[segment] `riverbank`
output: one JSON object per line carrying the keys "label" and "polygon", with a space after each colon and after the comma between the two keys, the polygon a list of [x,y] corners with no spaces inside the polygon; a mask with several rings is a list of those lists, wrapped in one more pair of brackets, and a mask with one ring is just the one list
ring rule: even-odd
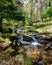
{"label": "riverbank", "polygon": [[[51,59],[52,61],[52,50],[50,49],[52,46],[51,47],[52,43],[51,41],[50,43],[50,41],[45,43],[45,40],[42,44],[42,47],[37,48],[39,47],[33,48],[28,48],[28,46],[20,47],[19,46],[19,50],[16,50],[11,47],[11,46],[6,49],[0,51],[0,65],[21,65],[19,64],[24,65],[35,65],[33,64],[38,65],[42,64],[47,65],[51,65],[52,63]],[[26,59],[27,60],[24,59],[25,57]],[[47,39],[46,41],[48,41]]]}
{"label": "riverbank", "polygon": [[[31,35],[31,36],[34,35],[38,37],[40,37],[45,40],[41,43],[42,46],[38,48],[37,46],[36,48],[28,48],[28,46],[21,47],[21,46],[17,47],[17,46],[15,46],[15,39],[14,42],[10,42],[11,43],[14,44],[14,45],[10,45],[6,49],[3,49],[1,50],[1,48],[0,49],[1,51],[0,51],[0,65],[34,65],[35,64],[35,65],[43,65],[44,64],[44,65],[52,65],[52,21],[51,22],[43,22],[43,23],[40,23],[40,22],[39,23],[36,23],[32,26],[29,29],[28,27],[24,29],[25,30],[25,33],[24,34],[26,34],[26,35]],[[4,35],[4,39],[0,39],[0,41],[6,40],[5,37],[6,35],[7,40],[5,45],[11,40],[9,38],[11,35],[12,37],[16,37],[17,35],[15,34],[6,33],[6,34],[0,34],[1,37]],[[16,50],[14,48],[16,48]],[[35,28],[35,27],[37,27]],[[27,31],[26,30],[27,30]],[[15,38],[16,39],[16,38]],[[8,42],[7,41],[8,41]],[[3,42],[4,43],[4,42]],[[18,44],[18,43],[17,43]]]}

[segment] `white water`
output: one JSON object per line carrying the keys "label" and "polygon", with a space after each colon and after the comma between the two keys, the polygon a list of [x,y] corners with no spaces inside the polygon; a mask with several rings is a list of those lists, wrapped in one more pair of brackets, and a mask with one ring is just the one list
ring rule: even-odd
{"label": "white water", "polygon": [[32,42],[32,45],[35,46],[40,45],[40,43],[36,42]]}

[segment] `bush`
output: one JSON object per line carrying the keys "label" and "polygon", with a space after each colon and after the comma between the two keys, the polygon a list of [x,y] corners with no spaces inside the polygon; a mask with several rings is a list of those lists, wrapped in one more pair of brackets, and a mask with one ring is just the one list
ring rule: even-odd
{"label": "bush", "polygon": [[13,34],[7,33],[6,33],[1,36],[4,38],[9,38],[13,36],[16,36],[16,34],[12,33]]}
{"label": "bush", "polygon": [[26,57],[24,59],[25,65],[32,65],[33,64],[30,58]]}
{"label": "bush", "polygon": [[3,33],[12,33],[12,29],[7,27],[4,29],[3,28]]}
{"label": "bush", "polygon": [[0,38],[0,42],[4,41],[4,40],[1,36]]}
{"label": "bush", "polygon": [[43,13],[42,17],[45,19],[49,18],[47,17],[51,18],[52,16],[52,7],[51,9],[50,7],[46,9]]}

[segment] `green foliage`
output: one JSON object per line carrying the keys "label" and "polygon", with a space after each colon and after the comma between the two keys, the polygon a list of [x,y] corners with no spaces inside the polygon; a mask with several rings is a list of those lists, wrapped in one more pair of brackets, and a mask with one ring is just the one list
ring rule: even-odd
{"label": "green foliage", "polygon": [[30,30],[31,26],[27,25],[25,25],[24,29],[24,33],[26,33]]}
{"label": "green foliage", "polygon": [[17,7],[14,5],[13,0],[7,0],[3,1],[5,0],[0,0],[0,18],[3,17],[1,18],[11,19],[20,20],[24,20],[24,17],[21,12],[17,12]]}
{"label": "green foliage", "polygon": [[[5,1],[4,0],[0,0],[0,24],[1,26],[0,26],[0,31],[3,32],[3,20],[5,18],[6,20],[16,20],[16,21],[23,21],[24,22],[25,21],[25,18],[22,12],[17,12],[18,9],[17,9],[17,6],[15,5],[16,3],[13,2],[13,0],[5,0]],[[8,28],[6,30],[8,30]],[[7,22],[8,23],[9,21]],[[11,28],[11,27],[8,27]],[[10,26],[10,25],[9,26]],[[14,28],[14,27],[13,27]]]}
{"label": "green foliage", "polygon": [[8,34],[3,34],[2,37],[5,38],[9,38],[11,34],[7,33]]}
{"label": "green foliage", "polygon": [[0,38],[0,42],[4,41],[4,40],[1,36]]}
{"label": "green foliage", "polygon": [[52,17],[52,7],[51,9],[50,7],[46,9],[43,14],[43,18],[45,19],[49,17],[49,18]]}
{"label": "green foliage", "polygon": [[13,36],[18,36],[16,34],[12,33],[13,34],[7,33],[5,33],[1,36],[4,38],[9,38]]}
{"label": "green foliage", "polygon": [[36,31],[37,27],[38,26],[32,26],[30,30],[33,32]]}
{"label": "green foliage", "polygon": [[48,8],[47,12],[48,16],[48,17],[52,17],[52,8]]}
{"label": "green foliage", "polygon": [[32,62],[30,58],[25,57],[24,61],[25,63],[25,65],[32,65]]}

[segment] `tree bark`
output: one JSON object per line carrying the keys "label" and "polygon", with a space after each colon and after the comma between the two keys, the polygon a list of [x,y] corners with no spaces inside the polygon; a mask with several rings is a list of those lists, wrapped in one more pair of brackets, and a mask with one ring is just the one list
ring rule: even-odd
{"label": "tree bark", "polygon": [[49,7],[51,7],[51,0],[49,0]]}
{"label": "tree bark", "polygon": [[3,18],[1,16],[0,21],[0,31],[2,34],[2,20]]}
{"label": "tree bark", "polygon": [[38,5],[37,16],[38,21],[42,22],[42,5],[41,0],[38,0]]}

